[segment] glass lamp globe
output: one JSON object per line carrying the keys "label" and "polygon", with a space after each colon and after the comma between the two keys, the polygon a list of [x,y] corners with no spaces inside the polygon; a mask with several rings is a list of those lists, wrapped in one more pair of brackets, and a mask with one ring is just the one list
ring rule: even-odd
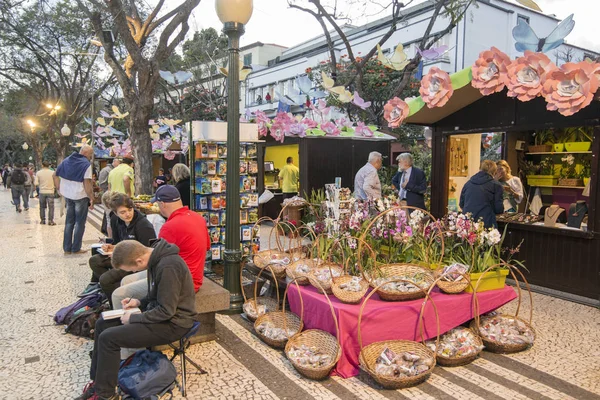
{"label": "glass lamp globe", "polygon": [[22,146],[23,150],[27,150],[29,147],[30,146],[26,143],[22,143],[24,144]]}
{"label": "glass lamp globe", "polygon": [[232,22],[236,23],[247,24],[253,12],[253,0],[215,0],[215,6],[217,14],[222,23]]}
{"label": "glass lamp globe", "polygon": [[61,132],[62,136],[69,136],[71,133],[71,131],[69,127],[68,127],[66,123],[65,123],[63,127],[61,128]]}

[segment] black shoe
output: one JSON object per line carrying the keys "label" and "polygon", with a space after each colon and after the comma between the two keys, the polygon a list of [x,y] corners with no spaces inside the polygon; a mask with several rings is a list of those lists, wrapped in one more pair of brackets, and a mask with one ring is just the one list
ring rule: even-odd
{"label": "black shoe", "polygon": [[26,211],[30,210],[29,209],[28,207],[23,209]]}
{"label": "black shoe", "polygon": [[40,223],[40,224],[45,225],[46,223],[46,221],[45,220],[41,220]]}
{"label": "black shoe", "polygon": [[51,226],[55,226],[57,224],[53,221],[51,221],[47,223],[49,224],[47,225]]}
{"label": "black shoe", "polygon": [[20,213],[22,212],[22,211],[21,207],[17,207],[16,211]]}
{"label": "black shoe", "polygon": [[80,297],[84,297],[87,295],[101,291],[100,283],[90,282],[86,288],[77,296]]}
{"label": "black shoe", "polygon": [[87,383],[84,389],[82,395],[81,395],[74,400],[87,400],[92,398],[95,394],[95,388],[93,380],[92,382]]}

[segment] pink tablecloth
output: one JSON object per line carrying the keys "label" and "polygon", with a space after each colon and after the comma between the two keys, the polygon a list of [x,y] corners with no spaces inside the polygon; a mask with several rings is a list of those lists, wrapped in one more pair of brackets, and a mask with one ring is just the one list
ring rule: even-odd
{"label": "pink tablecloth", "polygon": [[[375,293],[367,303],[362,320],[362,337],[364,346],[374,342],[393,339],[420,340],[420,334],[417,330],[417,322],[423,299],[404,302],[389,302],[381,300]],[[333,373],[344,378],[352,377],[359,374],[359,365],[358,358],[360,350],[358,340],[358,315],[362,304],[352,305],[342,303],[332,295],[330,298],[333,304],[339,324],[342,355]],[[473,318],[471,294],[447,295],[439,292],[437,288],[432,292],[432,297],[438,310],[440,322],[440,334],[460,325]],[[320,294],[311,286],[301,286],[300,291],[304,305],[304,319],[305,329],[316,328],[327,331],[335,335],[335,327],[329,306],[324,296]],[[514,288],[507,286],[503,289],[479,293],[478,298],[480,313],[485,313],[493,310],[516,298]],[[435,314],[430,301],[425,308],[424,325],[425,339],[436,336]],[[294,287],[290,287],[288,293],[291,311],[300,314],[299,291]]]}

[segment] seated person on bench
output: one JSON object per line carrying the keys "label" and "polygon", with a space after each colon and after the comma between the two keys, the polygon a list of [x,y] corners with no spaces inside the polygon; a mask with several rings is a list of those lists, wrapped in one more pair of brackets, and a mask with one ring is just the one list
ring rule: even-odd
{"label": "seated person on bench", "polygon": [[[118,218],[111,219],[111,227],[113,243],[104,245],[101,250],[111,253],[115,245],[124,240],[135,240],[148,247],[151,240],[156,238],[156,234],[153,226],[148,220],[145,215],[134,209],[134,203],[127,195],[115,192],[111,197],[109,203],[110,208]],[[99,287],[104,292],[111,303],[112,308],[112,294],[114,290],[120,286],[122,278],[132,273],[125,271],[111,268],[111,257],[106,255],[96,254],[89,259],[89,265],[93,273],[92,274],[91,282],[81,295],[83,295],[97,291]]]}
{"label": "seated person on bench", "polygon": [[[188,206],[183,206],[179,192],[173,185],[162,185],[156,192],[152,202],[157,202],[161,215],[167,219],[162,227],[158,236],[168,242],[176,245],[180,250],[180,255],[187,264],[193,280],[196,293],[202,285],[204,265],[207,252],[210,248],[210,239],[204,218],[198,214],[189,210]],[[117,309],[122,300],[129,297],[142,297],[147,293],[146,272],[144,271],[139,273],[130,275],[123,278],[122,285],[113,292],[112,301]]]}
{"label": "seated person on bench", "polygon": [[143,312],[136,314],[126,313],[119,319],[105,320],[101,318],[96,322],[94,342],[90,372],[92,383],[87,385],[85,391],[77,400],[85,400],[93,397],[99,399],[118,399],[115,392],[120,364],[120,348],[142,348],[171,343],[180,339],[190,330],[196,317],[194,285],[188,268],[180,256],[178,247],[163,240],[157,241],[151,249],[134,240],[124,240],[114,247],[112,264],[115,269],[129,272],[148,271],[147,284],[150,290],[145,298],[124,300],[123,309],[139,307]]}

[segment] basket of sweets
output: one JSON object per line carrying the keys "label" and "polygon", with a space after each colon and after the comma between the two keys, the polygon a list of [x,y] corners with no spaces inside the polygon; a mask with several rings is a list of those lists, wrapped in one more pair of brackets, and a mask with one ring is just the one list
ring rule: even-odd
{"label": "basket of sweets", "polygon": [[[272,273],[274,273],[274,276],[280,279],[285,277],[285,269],[292,261],[292,257],[286,252],[282,248],[279,241],[276,240],[277,249],[262,250],[253,254],[253,262],[257,267],[262,269],[267,265],[271,266]],[[269,236],[269,245],[271,242],[272,236],[274,232],[277,232],[280,227],[281,222],[276,222],[268,217],[262,217],[253,225],[252,232],[259,231],[261,222],[269,221],[273,222],[274,226],[271,229]]]}
{"label": "basket of sweets", "polygon": [[[489,267],[485,272],[502,266],[508,268],[516,284],[518,293],[518,302],[516,311],[514,316],[496,312],[492,312],[480,317],[477,311],[474,318],[469,327],[481,337],[486,350],[497,353],[514,353],[526,350],[534,344],[536,334],[532,325],[533,309],[533,299],[529,285],[521,271],[517,268],[505,262]],[[521,285],[514,271],[517,271],[525,284],[529,295],[530,306],[529,319],[528,321],[518,316],[521,308],[522,296]],[[474,291],[476,291],[482,278],[477,281]],[[478,312],[478,306],[476,301],[477,310]]]}
{"label": "basket of sweets", "polygon": [[[349,256],[344,264],[344,275],[332,279],[331,289],[334,296],[343,303],[350,304],[358,304],[362,299],[366,293],[369,287],[368,281],[362,276],[353,276],[348,273],[348,267],[353,258]],[[375,253],[370,245],[364,243],[369,256],[373,259],[375,259]],[[362,271],[361,264],[362,253],[356,253],[358,258],[356,264],[361,272]],[[339,240],[343,240],[354,241],[352,240],[360,241],[360,238],[346,237],[346,236]]]}
{"label": "basket of sweets", "polygon": [[470,278],[468,273],[469,267],[463,264],[455,263],[439,269],[434,272],[434,276],[436,280],[436,284],[442,292],[449,294],[455,294],[462,293],[470,284]]}
{"label": "basket of sweets", "polygon": [[[285,289],[282,306],[282,310],[268,312],[258,317],[254,323],[254,329],[257,335],[262,341],[275,348],[284,348],[288,340],[295,335],[301,332],[303,328],[303,320],[295,313],[285,311],[285,305],[290,284]],[[300,300],[301,310],[300,314],[303,315],[304,307],[303,302]],[[295,285],[299,293],[299,297],[301,298],[299,286]]]}
{"label": "basket of sweets", "polygon": [[[343,252],[341,254],[342,259],[341,263],[334,260],[333,253],[333,249],[337,247],[334,241],[332,247],[321,249],[322,243],[327,243],[327,234],[323,234],[316,237],[311,250],[311,255],[315,257],[318,261],[317,265],[308,275],[309,282],[316,288],[319,293],[323,293],[332,294],[331,286],[334,279],[341,276],[344,270],[343,266],[345,259]],[[337,246],[341,249],[341,246]]]}
{"label": "basket of sweets", "polygon": [[317,267],[317,260],[313,259],[306,258],[293,262],[286,270],[286,274],[289,279],[296,279],[296,283],[300,285],[306,285],[310,284],[308,276],[313,269]]}
{"label": "basket of sweets", "polygon": [[[427,301],[423,302],[420,313],[418,325],[420,329],[422,342],[406,340],[389,340],[376,342],[363,346],[361,325],[364,309],[366,304],[373,294],[377,292],[378,287],[367,295],[361,306],[358,319],[358,339],[360,348],[359,361],[361,368],[366,372],[378,383],[386,389],[398,389],[412,387],[425,381],[431,374],[436,363],[436,353],[424,344],[423,315]],[[423,290],[423,297],[430,301],[435,312],[437,329],[436,348],[439,344],[440,332],[438,310],[429,294]]]}
{"label": "basket of sweets", "polygon": [[[441,336],[436,354],[437,356],[436,361],[440,366],[451,367],[462,366],[473,362],[484,348],[483,343],[480,337],[474,333],[471,329],[459,326],[450,330]],[[430,349],[435,351],[436,347],[434,341],[427,341],[426,344]]]}
{"label": "basket of sweets", "polygon": [[[258,296],[258,283],[260,280],[260,276],[265,269],[271,269],[270,265],[265,266],[267,267],[261,268],[254,283],[254,296],[252,299],[248,299],[244,290],[241,291],[244,299],[243,310],[249,320],[253,322],[259,317],[267,312],[276,311],[279,309],[279,289],[277,279],[274,279],[276,290],[277,299],[276,300],[270,297]],[[243,286],[243,267],[240,276],[241,283]]]}
{"label": "basket of sweets", "polygon": [[[430,270],[417,265],[405,263],[387,264],[377,267],[375,275],[371,276],[370,286],[374,287],[381,299],[387,301],[405,301],[418,299],[424,297],[424,293],[430,289],[434,282],[433,276]],[[365,280],[369,278],[365,274]]]}
{"label": "basket of sweets", "polygon": [[[285,352],[287,357],[296,370],[302,375],[310,379],[319,380],[327,378],[341,356],[341,347],[338,340],[339,334],[338,321],[332,304],[326,293],[325,296],[332,312],[333,321],[335,326],[336,336],[323,330],[317,329],[311,329],[300,332],[290,338],[285,347]],[[302,302],[302,297],[298,288],[300,302]]]}

